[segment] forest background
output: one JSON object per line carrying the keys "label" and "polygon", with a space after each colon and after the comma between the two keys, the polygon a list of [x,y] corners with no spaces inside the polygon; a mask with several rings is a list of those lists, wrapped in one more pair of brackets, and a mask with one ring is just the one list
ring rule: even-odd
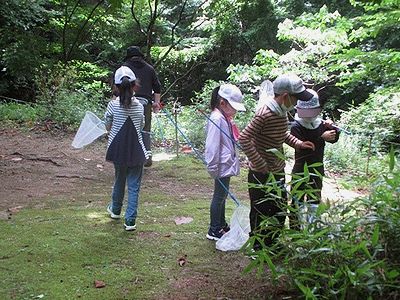
{"label": "forest background", "polygon": [[[60,128],[76,128],[87,109],[101,114],[111,94],[112,74],[124,59],[127,46],[139,45],[147,60],[155,66],[163,85],[162,98],[165,103],[194,108],[207,108],[211,89],[220,82],[228,80],[240,86],[244,93],[248,112],[240,117],[239,123],[243,127],[253,114],[259,85],[265,79],[271,80],[283,72],[295,72],[311,87],[318,91],[324,108],[324,114],[357,135],[352,137],[352,145],[368,156],[386,152],[392,146],[399,148],[400,119],[399,104],[399,1],[301,1],[296,0],[280,1],[265,0],[249,1],[145,1],[30,1],[5,0],[1,8],[0,31],[0,79],[0,119],[26,123],[44,122]],[[190,138],[202,145],[204,134],[202,130],[194,130]],[[204,124],[188,119],[190,114],[181,121],[187,121],[199,129]],[[357,163],[360,155],[351,150]]]}
{"label": "forest background", "polygon": [[[126,48],[131,45],[139,45],[148,61],[155,66],[163,86],[162,99],[168,108],[178,112],[179,123],[194,144],[201,148],[204,142],[204,118],[199,117],[198,110],[207,110],[212,88],[224,81],[229,81],[239,86],[244,93],[247,113],[238,115],[239,126],[243,128],[253,115],[258,96],[258,87],[264,79],[272,80],[282,72],[294,72],[319,93],[324,109],[324,116],[332,119],[341,127],[349,131],[351,135],[342,134],[338,144],[326,150],[327,163],[331,169],[347,176],[346,185],[367,190],[374,196],[373,183],[385,181],[390,195],[387,205],[389,211],[377,205],[378,216],[386,215],[378,232],[374,223],[367,235],[377,237],[373,244],[354,250],[383,261],[391,259],[385,278],[398,281],[397,258],[387,252],[389,240],[393,243],[389,248],[399,251],[397,234],[399,218],[398,187],[399,176],[397,160],[400,147],[400,69],[399,0],[338,1],[262,0],[249,1],[237,0],[131,1],[101,0],[31,1],[3,0],[0,9],[0,119],[6,126],[11,125],[63,130],[76,130],[86,111],[90,110],[101,116],[111,96],[112,74],[124,60]],[[174,140],[174,128],[163,125],[164,130],[155,132],[155,141]],[[297,284],[305,294],[312,293],[299,280]],[[374,278],[382,265],[371,265]],[[346,270],[350,282],[354,284],[354,276]],[[370,196],[371,202],[383,199]],[[372,255],[369,246],[377,250]],[[391,176],[386,178],[388,166]]]}

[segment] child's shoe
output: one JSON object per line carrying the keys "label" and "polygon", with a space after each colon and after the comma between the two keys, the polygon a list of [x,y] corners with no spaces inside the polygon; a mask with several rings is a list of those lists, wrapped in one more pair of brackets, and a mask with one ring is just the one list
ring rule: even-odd
{"label": "child's shoe", "polygon": [[121,216],[119,213],[118,215],[113,213],[111,204],[107,206],[107,211],[112,219],[120,219],[121,217]]}
{"label": "child's shoe", "polygon": [[126,220],[125,221],[124,226],[126,231],[132,231],[136,230],[136,227],[135,220],[130,220],[132,221]]}
{"label": "child's shoe", "polygon": [[206,238],[210,240],[218,241],[226,232],[222,229],[220,231],[216,232],[211,231],[211,229],[209,229],[208,234],[207,232]]}

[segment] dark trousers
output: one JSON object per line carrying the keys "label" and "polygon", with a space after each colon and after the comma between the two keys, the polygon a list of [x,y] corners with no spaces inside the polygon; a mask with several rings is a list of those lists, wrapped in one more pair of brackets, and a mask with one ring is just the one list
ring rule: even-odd
{"label": "dark trousers", "polygon": [[[250,236],[259,235],[263,240],[265,246],[271,246],[279,235],[279,229],[283,228],[285,222],[287,201],[287,193],[284,185],[285,181],[284,171],[275,173],[276,174],[270,173],[265,174],[256,172],[249,170],[248,177],[248,181],[250,185],[249,190],[249,195],[251,203],[250,214],[250,223],[251,229]],[[276,217],[277,225],[269,224],[265,226],[260,226],[261,222],[268,217]],[[254,247],[256,249],[260,248],[260,242],[256,240]],[[271,186],[275,186],[274,188],[270,189]]]}
{"label": "dark trousers", "polygon": [[[304,203],[313,204],[319,204],[321,200],[321,192],[323,184],[323,180],[320,176],[310,175],[310,181],[303,183],[298,187],[296,191],[291,190],[292,198],[292,202],[291,206],[297,210],[290,214],[289,219],[290,228],[296,230],[300,230],[299,215],[299,211],[298,213],[299,206],[304,205]],[[312,194],[316,197],[314,198],[306,193],[299,196],[295,196],[298,191],[310,190],[311,189],[313,190]],[[316,171],[310,170],[312,173]],[[303,174],[296,174],[301,176]]]}
{"label": "dark trousers", "polygon": [[150,156],[149,160],[146,162],[145,166],[150,166],[151,164],[152,151],[151,150],[151,128],[152,110],[152,106],[151,102],[148,102],[148,104],[144,106],[144,112],[145,122],[143,130],[143,139],[145,147],[148,152]]}

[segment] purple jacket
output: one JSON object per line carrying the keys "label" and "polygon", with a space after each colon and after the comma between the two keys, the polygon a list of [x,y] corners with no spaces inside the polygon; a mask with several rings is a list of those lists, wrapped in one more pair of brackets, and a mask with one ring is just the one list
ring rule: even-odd
{"label": "purple jacket", "polygon": [[[207,164],[207,169],[210,175],[214,178],[218,178],[234,176],[238,175],[240,170],[239,158],[234,145],[232,131],[226,119],[218,109],[216,109],[211,113],[210,118],[215,124],[208,120],[207,129],[207,133],[205,149],[205,160]],[[227,135],[232,136],[232,140],[220,131],[223,130]]]}

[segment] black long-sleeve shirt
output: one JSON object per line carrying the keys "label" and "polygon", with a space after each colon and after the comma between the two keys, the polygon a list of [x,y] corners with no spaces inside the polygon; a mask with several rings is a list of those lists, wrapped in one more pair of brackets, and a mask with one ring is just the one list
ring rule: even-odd
{"label": "black long-sleeve shirt", "polygon": [[[315,129],[310,129],[303,127],[298,121],[293,121],[291,129],[291,134],[299,139],[303,141],[310,141],[314,143],[315,147],[315,152],[311,149],[295,149],[295,162],[291,173],[303,173],[304,169],[304,164],[310,165],[319,162],[323,163],[325,143],[325,140],[320,136],[326,131],[333,130],[326,126],[323,122]],[[324,176],[324,165],[314,168]],[[336,143],[339,137],[339,132],[336,130],[335,140],[329,143]]]}
{"label": "black long-sleeve shirt", "polygon": [[143,97],[150,101],[152,101],[153,96],[153,92],[157,94],[161,94],[161,84],[159,80],[156,72],[154,68],[149,64],[139,57],[133,57],[127,60],[122,64],[128,67],[134,72],[136,77],[139,79],[141,87],[135,94],[136,97]]}

